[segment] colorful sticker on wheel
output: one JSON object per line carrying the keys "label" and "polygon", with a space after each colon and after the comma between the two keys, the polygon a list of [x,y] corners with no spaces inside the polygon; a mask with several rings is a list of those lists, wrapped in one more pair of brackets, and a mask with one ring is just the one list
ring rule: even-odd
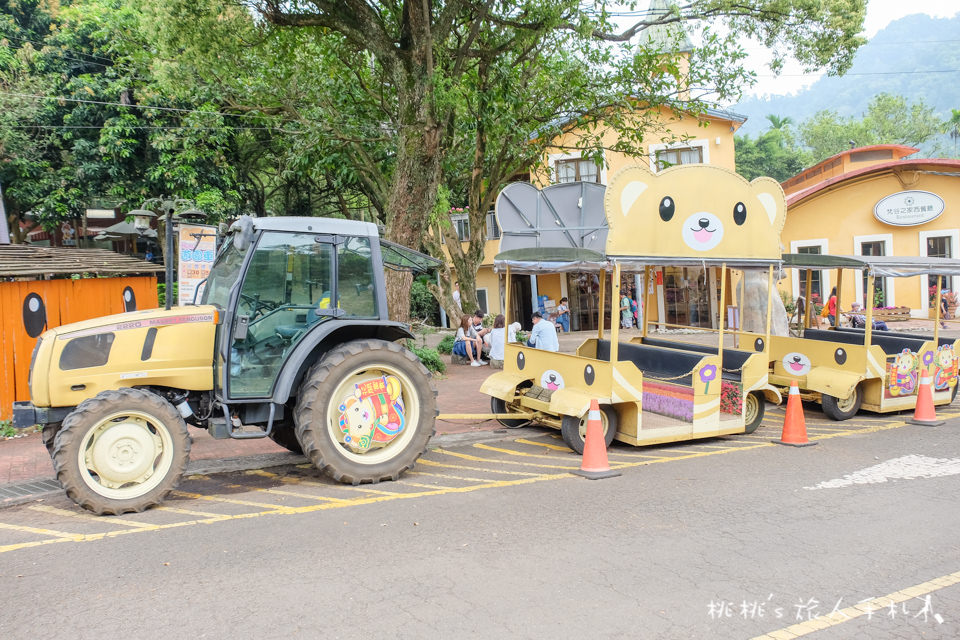
{"label": "colorful sticker on wheel", "polygon": [[917,375],[920,361],[917,354],[907,349],[903,349],[890,366],[888,377],[888,391],[890,396],[894,397],[912,395],[917,390]]}
{"label": "colorful sticker on wheel", "polygon": [[934,359],[935,371],[935,377],[934,382],[936,390],[941,391],[951,389],[956,386],[958,377],[958,359],[951,344],[939,346]]}
{"label": "colorful sticker on wheel", "polygon": [[787,375],[800,376],[806,375],[810,370],[811,366],[811,362],[809,358],[803,354],[796,352],[792,352],[785,355],[782,360],[782,365]]}
{"label": "colorful sticker on wheel", "polygon": [[391,441],[402,432],[405,423],[401,384],[398,378],[391,376],[382,376],[355,384],[354,394],[345,397],[339,407],[339,425],[344,437],[344,443],[355,452],[362,453],[375,446],[382,446]]}
{"label": "colorful sticker on wheel", "polygon": [[565,383],[561,374],[554,370],[547,370],[542,375],[540,381],[542,387],[548,390],[553,391],[563,388]]}

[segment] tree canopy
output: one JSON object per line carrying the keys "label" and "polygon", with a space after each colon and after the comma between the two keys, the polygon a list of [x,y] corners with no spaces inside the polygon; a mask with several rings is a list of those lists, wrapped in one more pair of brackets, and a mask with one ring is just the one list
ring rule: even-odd
{"label": "tree canopy", "polygon": [[[75,211],[94,196],[130,200],[159,193],[197,198],[204,193],[225,212],[330,213],[379,221],[393,241],[440,251],[433,240],[451,230],[443,212],[436,213],[437,194],[444,186],[452,204],[470,209],[472,231],[482,234],[485,214],[501,185],[542,158],[542,149],[559,133],[573,126],[584,132],[576,144],[585,156],[597,158],[605,148],[635,154],[658,124],[661,107],[694,114],[736,96],[751,79],[743,67],[745,39],[754,37],[774,50],[775,64],[790,55],[807,65],[842,73],[860,43],[864,0],[693,0],[681,4],[636,2],[587,4],[574,0],[452,0],[379,2],[358,0],[79,0],[48,5],[35,0],[7,6],[0,63],[0,89],[7,112],[0,122],[1,131],[25,137],[3,148],[3,179],[16,212],[31,210],[47,222]],[[476,304],[471,281],[483,256],[482,235],[461,252],[459,242],[447,242],[456,275],[446,274],[435,294],[449,304],[449,278],[459,276],[465,301]],[[410,278],[391,274],[387,295],[394,316],[405,317]],[[689,51],[677,51],[690,33],[697,44]]]}

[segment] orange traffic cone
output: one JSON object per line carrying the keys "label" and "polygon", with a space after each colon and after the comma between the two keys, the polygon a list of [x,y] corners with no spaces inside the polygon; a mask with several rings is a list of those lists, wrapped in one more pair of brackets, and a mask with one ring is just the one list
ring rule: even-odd
{"label": "orange traffic cone", "polygon": [[932,393],[932,381],[929,371],[929,367],[925,366],[920,380],[915,411],[913,419],[909,420],[910,423],[928,426],[936,426],[944,424],[944,420],[937,420]]}
{"label": "orange traffic cone", "polygon": [[620,476],[621,472],[611,470],[608,461],[598,401],[594,398],[591,402],[588,418],[584,448],[580,470],[572,470],[573,474],[580,475],[589,479],[599,479]]}
{"label": "orange traffic cone", "polygon": [[799,392],[798,381],[792,380],[790,388],[781,439],[771,441],[775,443],[797,447],[803,447],[817,444],[817,442],[810,442],[807,437],[804,414]]}

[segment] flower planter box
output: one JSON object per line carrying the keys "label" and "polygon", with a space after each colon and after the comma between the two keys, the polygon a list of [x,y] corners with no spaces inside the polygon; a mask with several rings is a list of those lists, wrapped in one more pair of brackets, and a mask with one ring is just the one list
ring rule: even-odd
{"label": "flower planter box", "polygon": [[875,308],[873,311],[873,319],[878,321],[891,322],[905,321],[909,320],[911,316],[909,307],[896,307],[891,309]]}

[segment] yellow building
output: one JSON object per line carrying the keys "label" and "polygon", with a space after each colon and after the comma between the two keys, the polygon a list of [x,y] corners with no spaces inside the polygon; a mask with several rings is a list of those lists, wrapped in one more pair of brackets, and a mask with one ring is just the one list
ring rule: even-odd
{"label": "yellow building", "polygon": [[[843,255],[931,256],[956,258],[960,255],[960,160],[906,158],[919,150],[903,145],[877,145],[848,150],[827,159],[782,184],[787,195],[788,213],[782,236],[785,252]],[[913,317],[928,317],[930,306],[929,285],[935,285],[935,278],[878,278],[876,306],[909,307]],[[844,277],[840,298],[845,310],[854,299],[864,304],[865,279]],[[781,289],[795,299],[805,290],[805,274],[791,270],[790,276],[780,282]],[[812,288],[822,300],[837,283],[831,281],[835,273],[813,271]],[[945,286],[955,292],[960,285],[960,274],[946,281]]]}
{"label": "yellow building", "polygon": [[[541,169],[531,171],[530,181],[540,187],[563,182],[584,181],[607,185],[607,178],[626,165],[644,163],[653,171],[678,164],[707,163],[735,170],[734,134],[745,120],[743,116],[713,109],[697,117],[661,109],[659,128],[664,132],[651,136],[644,149],[645,156],[633,157],[617,152],[605,152],[601,166],[573,151],[583,133],[574,127],[558,138],[545,152]],[[597,296],[592,274],[514,275],[511,289],[513,298],[512,315],[529,327],[531,314],[545,301],[547,311],[564,296],[570,300],[572,330],[587,330],[596,328],[595,308],[591,301]],[[718,289],[713,277],[705,277],[699,269],[669,268],[657,274],[656,309],[650,311],[657,317],[658,309],[665,308],[666,314],[661,320],[672,323],[712,326]],[[493,261],[498,249],[499,233],[492,211],[487,218],[487,238],[484,261],[477,274],[477,290],[481,309],[490,314],[503,313],[501,277],[493,271]],[[453,214],[452,220],[462,240],[468,237],[466,214]],[[613,148],[617,141],[616,132],[609,128],[603,139],[605,148]],[[640,276],[631,273],[629,285],[641,293],[643,288]],[[716,295],[706,295],[711,284]]]}

